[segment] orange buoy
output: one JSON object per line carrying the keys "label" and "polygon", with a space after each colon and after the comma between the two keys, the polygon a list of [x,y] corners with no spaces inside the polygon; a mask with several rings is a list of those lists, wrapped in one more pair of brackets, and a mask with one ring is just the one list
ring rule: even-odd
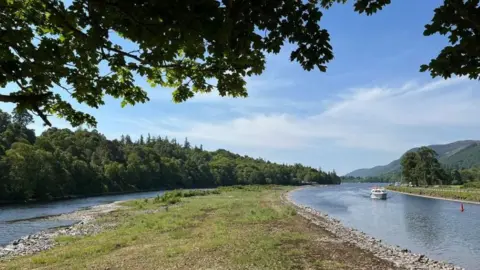
{"label": "orange buoy", "polygon": [[461,205],[460,211],[463,212],[464,212],[464,206],[462,202]]}

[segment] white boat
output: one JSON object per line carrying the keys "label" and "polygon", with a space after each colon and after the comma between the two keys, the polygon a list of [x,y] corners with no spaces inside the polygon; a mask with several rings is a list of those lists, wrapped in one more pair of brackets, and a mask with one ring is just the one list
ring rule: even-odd
{"label": "white boat", "polygon": [[371,189],[371,193],[370,197],[373,199],[380,199],[384,200],[387,199],[387,193],[385,189],[383,188],[379,188],[375,187]]}

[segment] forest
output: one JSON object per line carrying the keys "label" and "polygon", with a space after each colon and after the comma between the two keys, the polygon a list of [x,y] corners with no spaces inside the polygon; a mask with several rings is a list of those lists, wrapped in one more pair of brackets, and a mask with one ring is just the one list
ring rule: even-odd
{"label": "forest", "polygon": [[48,200],[76,196],[84,196],[109,193],[180,188],[196,188],[235,185],[262,184],[296,185],[306,182],[314,182],[322,184],[340,184],[340,179],[335,172],[327,172],[298,164],[290,165],[273,163],[262,159],[238,155],[222,149],[211,152],[203,150],[202,146],[192,146],[186,137],[182,142],[165,137],[146,135],[134,141],[128,134],[118,139],[110,140],[96,130],[77,130],[50,128],[37,137],[32,129],[26,128],[32,121],[32,116],[27,113],[7,113],[0,110],[0,202]]}

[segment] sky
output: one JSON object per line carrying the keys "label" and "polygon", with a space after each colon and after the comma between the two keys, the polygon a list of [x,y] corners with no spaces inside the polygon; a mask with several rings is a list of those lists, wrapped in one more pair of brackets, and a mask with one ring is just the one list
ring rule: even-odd
{"label": "sky", "polygon": [[[324,12],[321,25],[329,30],[335,57],[328,65],[328,72],[304,71],[296,62],[290,62],[288,48],[276,55],[268,55],[266,72],[259,76],[247,78],[248,98],[223,98],[214,93],[201,95],[181,104],[173,104],[171,96],[172,89],[150,87],[139,78],[138,82],[149,92],[150,102],[121,108],[120,101],[108,97],[104,106],[97,110],[76,104],[76,108],[92,114],[98,121],[97,130],[112,140],[128,133],[135,138],[149,133],[153,136],[167,136],[182,141],[187,137],[192,144],[201,145],[207,150],[226,149],[244,155],[259,157],[281,163],[299,163],[344,174],[356,169],[386,164],[397,158],[408,149],[416,146],[445,143],[465,139],[479,139],[480,129],[480,82],[458,77],[447,80],[431,78],[429,74],[419,72],[420,65],[428,62],[448,43],[445,36],[423,37],[424,26],[432,19],[434,8],[441,5],[441,0],[403,0],[394,2],[373,16],[360,15],[354,12],[351,5],[337,5]],[[60,119],[50,119],[57,128],[70,128],[68,124]],[[32,126],[38,134],[46,129],[38,118]],[[9,104],[0,104],[0,109],[10,111],[13,107]]]}

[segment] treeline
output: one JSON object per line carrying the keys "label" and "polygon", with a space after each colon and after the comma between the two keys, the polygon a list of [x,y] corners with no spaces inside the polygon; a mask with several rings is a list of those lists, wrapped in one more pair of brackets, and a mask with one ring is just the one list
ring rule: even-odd
{"label": "treeline", "polygon": [[480,186],[480,167],[475,167],[467,169],[458,169],[454,167],[446,166],[441,164],[440,168],[441,172],[435,174],[441,178],[433,179],[427,176],[431,175],[431,171],[422,172],[422,166],[418,166],[415,175],[417,177],[417,181],[409,179],[405,177],[402,180],[402,173],[399,171],[389,173],[378,176],[364,177],[342,176],[340,181],[343,183],[387,183],[402,182],[406,183],[410,182],[415,183],[418,185],[428,185],[428,180],[434,180],[429,182],[430,184],[453,185],[457,185],[468,184],[468,186]]}
{"label": "treeline", "polygon": [[158,189],[183,188],[196,188],[235,185],[264,184],[296,185],[305,182],[314,182],[322,184],[339,184],[341,179],[333,172],[326,172],[299,164],[291,165],[278,164],[263,160],[235,154],[225,150],[211,152],[203,150],[201,146],[191,146],[187,139],[181,143],[171,139],[147,135],[134,141],[127,135],[117,140],[109,140],[103,135],[96,131],[60,129],[52,128],[36,137],[34,131],[26,127],[33,120],[29,114],[10,114],[0,111],[0,201],[35,200],[46,200],[71,196]]}
{"label": "treeline", "polygon": [[401,157],[401,171],[394,171],[377,176],[365,177],[341,176],[341,182],[380,183],[391,183],[398,182],[411,183],[416,186],[437,185],[462,185],[468,183],[469,186],[480,186],[480,167],[462,168],[457,165],[448,165],[442,164],[438,161],[436,152],[432,149],[428,147],[422,147],[416,151],[408,152]]}
{"label": "treeline", "polygon": [[480,167],[474,167],[472,168],[459,170],[460,176],[460,182],[464,183],[473,182],[480,182]]}
{"label": "treeline", "polygon": [[371,183],[386,183],[395,182],[396,177],[395,179],[393,176],[387,175],[383,175],[379,176],[362,177],[346,176],[342,176],[341,178],[341,182],[344,183]]}
{"label": "treeline", "polygon": [[[437,158],[437,154],[433,149],[426,147],[421,147],[418,151],[405,153],[401,160],[403,180],[405,182],[410,182],[415,186],[438,185],[460,185],[469,180],[473,180],[474,177],[467,179],[467,171],[463,170],[451,169],[440,164]],[[462,178],[462,170],[464,175]]]}

